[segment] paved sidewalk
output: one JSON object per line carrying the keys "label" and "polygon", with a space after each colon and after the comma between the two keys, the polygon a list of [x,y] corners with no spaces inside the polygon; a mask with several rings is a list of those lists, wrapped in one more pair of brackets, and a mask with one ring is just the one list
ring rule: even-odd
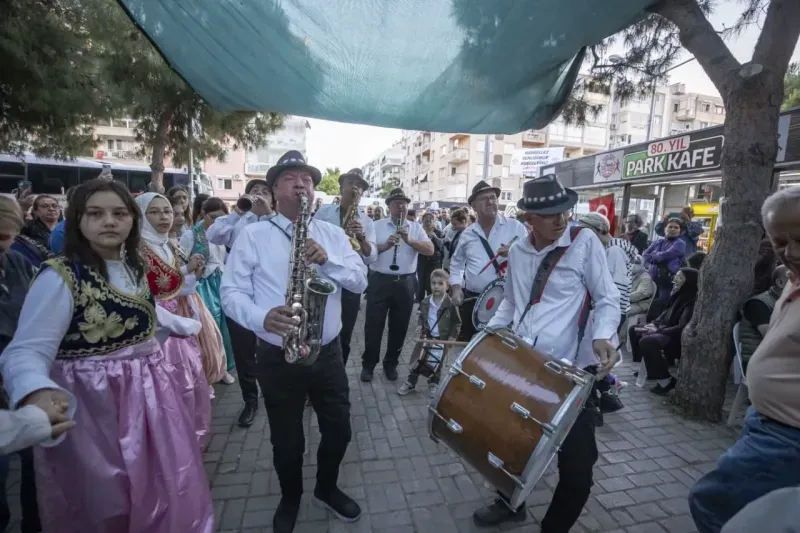
{"label": "paved sidewalk", "polygon": [[[538,520],[542,518],[558,478],[553,466],[530,495],[527,522],[509,527],[479,529],[472,524],[471,513],[492,496],[480,475],[460,461],[451,451],[429,439],[427,431],[427,388],[421,379],[420,392],[402,398],[395,393],[397,384],[389,382],[377,371],[373,383],[363,384],[358,379],[363,341],[363,307],[353,344],[354,349],[347,369],[351,392],[353,438],[341,469],[340,486],[360,503],[364,512],[359,522],[345,525],[312,503],[308,496],[314,485],[316,451],[320,436],[310,407],[306,412],[308,452],[304,469],[306,493],[295,533],[401,533],[497,531],[538,532]],[[605,426],[596,430],[600,455],[595,471],[595,484],[583,514],[572,532],[685,533],[696,531],[688,512],[687,493],[694,481],[714,465],[718,456],[735,440],[736,432],[725,427],[685,421],[671,413],[663,399],[633,386],[630,364],[620,364],[617,374],[630,385],[621,394],[626,409],[605,417]],[[272,452],[263,404],[256,423],[246,430],[235,426],[242,399],[237,385],[218,385],[214,408],[213,435],[205,456],[205,465],[211,483],[219,532],[272,533],[271,518],[279,500],[279,485],[272,466]],[[18,475],[13,472],[9,498],[14,519],[18,521]],[[412,341],[409,334],[402,359],[407,361]],[[401,381],[408,370],[400,368]],[[18,531],[16,522],[10,531]]]}

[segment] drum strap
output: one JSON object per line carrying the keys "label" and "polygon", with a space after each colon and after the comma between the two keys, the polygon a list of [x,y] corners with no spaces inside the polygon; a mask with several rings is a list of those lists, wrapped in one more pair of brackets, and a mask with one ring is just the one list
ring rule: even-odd
{"label": "drum strap", "polygon": [[[548,279],[567,250],[569,246],[555,247],[545,257],[538,269],[532,286],[530,299],[518,323],[521,324],[523,320],[532,307],[540,301]],[[591,309],[591,299],[590,295],[587,291],[578,321],[578,345],[582,341],[588,321],[589,313]],[[572,242],[583,228],[578,226],[569,229]]]}
{"label": "drum strap", "polygon": [[490,243],[482,236],[478,234],[473,229],[473,231],[477,236],[484,248],[495,269],[497,274],[500,275],[501,273],[501,268],[497,260],[494,259],[495,253],[492,249]]}

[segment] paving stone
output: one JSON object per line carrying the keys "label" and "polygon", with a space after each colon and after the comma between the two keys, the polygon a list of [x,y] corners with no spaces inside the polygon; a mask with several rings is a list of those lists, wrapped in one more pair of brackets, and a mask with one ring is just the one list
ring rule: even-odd
{"label": "paving stone", "polygon": [[597,500],[607,509],[611,509],[629,506],[635,504],[635,501],[625,492],[615,492],[598,495]]}

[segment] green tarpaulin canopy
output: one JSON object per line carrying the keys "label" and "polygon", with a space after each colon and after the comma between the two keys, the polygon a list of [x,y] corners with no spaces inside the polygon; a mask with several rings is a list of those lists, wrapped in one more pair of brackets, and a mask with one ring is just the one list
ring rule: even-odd
{"label": "green tarpaulin canopy", "polygon": [[596,43],[635,21],[653,0],[119,0],[134,20],[156,45],[174,69],[211,105],[221,110],[268,110],[303,116],[413,130],[482,133],[509,133],[542,127],[555,117],[573,86],[582,63],[584,47]]}

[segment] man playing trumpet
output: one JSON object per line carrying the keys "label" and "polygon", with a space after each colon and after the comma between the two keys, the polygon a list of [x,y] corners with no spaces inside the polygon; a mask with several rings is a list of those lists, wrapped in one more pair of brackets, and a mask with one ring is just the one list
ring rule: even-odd
{"label": "man playing trumpet", "polygon": [[[340,193],[340,205],[325,205],[319,208],[314,217],[342,228],[350,238],[351,246],[361,257],[363,262],[362,269],[366,276],[368,272],[367,266],[377,260],[377,248],[375,244],[375,231],[372,219],[358,206],[361,197],[369,185],[363,178],[362,169],[354,168],[339,177]],[[349,356],[351,339],[361,304],[361,294],[343,290],[342,295],[342,328],[340,334],[343,361],[346,365]]]}

